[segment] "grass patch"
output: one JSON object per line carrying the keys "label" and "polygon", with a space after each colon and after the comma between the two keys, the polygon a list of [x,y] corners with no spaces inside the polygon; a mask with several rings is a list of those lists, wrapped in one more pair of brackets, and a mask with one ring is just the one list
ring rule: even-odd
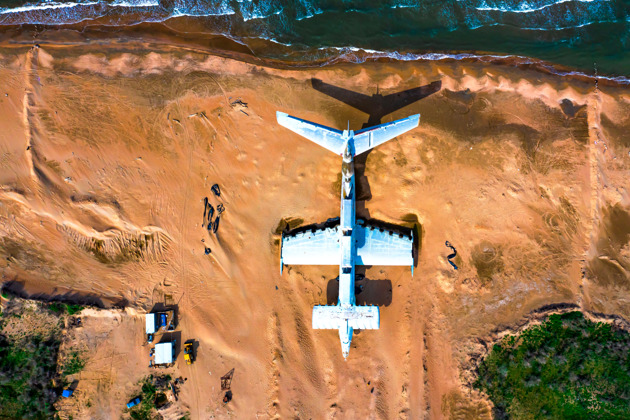
{"label": "grass patch", "polygon": [[83,306],[76,304],[65,304],[65,309],[68,314],[69,315],[73,315],[78,313],[81,312],[84,308]]}
{"label": "grass patch", "polygon": [[496,344],[478,368],[479,376],[474,386],[486,392],[494,404],[496,418],[535,419],[543,418],[564,419],[604,418],[609,419],[630,418],[630,334],[612,328],[610,324],[590,322],[580,311],[559,315],[552,315],[541,325],[528,328],[518,336],[507,336],[500,343]]}
{"label": "grass patch", "polygon": [[56,369],[57,354],[60,342],[53,336],[44,340],[38,334],[26,338],[18,344],[0,335],[0,418],[7,419],[21,418],[28,419],[43,419],[52,418],[55,412],[53,405],[57,394],[53,391],[52,380],[55,375]]}
{"label": "grass patch", "polygon": [[46,419],[55,418],[56,411],[53,405],[59,396],[62,384],[67,384],[66,377],[82,370],[85,365],[81,352],[73,352],[60,359],[61,332],[67,312],[79,310],[83,307],[58,302],[44,303],[19,300],[3,315],[0,334],[0,419]]}
{"label": "grass patch", "polygon": [[156,409],[165,405],[168,401],[164,392],[167,388],[168,384],[171,379],[171,375],[156,376],[150,375],[139,382],[141,389],[140,395],[141,401],[138,405],[130,409],[129,410],[130,417],[135,420],[150,420],[156,418]]}
{"label": "grass patch", "polygon": [[86,363],[82,356],[81,352],[75,351],[71,351],[68,355],[62,367],[61,372],[62,377],[64,378],[70,375],[73,375],[80,372],[84,368]]}
{"label": "grass patch", "polygon": [[55,313],[56,314],[60,314],[64,309],[62,304],[57,302],[54,302],[48,305],[48,309]]}
{"label": "grass patch", "polygon": [[69,315],[73,315],[79,313],[84,307],[80,305],[76,304],[61,303],[57,302],[53,302],[48,305],[48,309],[54,313],[57,314],[67,313]]}

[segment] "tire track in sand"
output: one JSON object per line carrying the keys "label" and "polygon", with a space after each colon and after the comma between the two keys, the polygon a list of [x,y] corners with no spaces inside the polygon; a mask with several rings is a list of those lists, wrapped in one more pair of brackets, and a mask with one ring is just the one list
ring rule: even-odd
{"label": "tire track in sand", "polygon": [[409,394],[409,381],[411,365],[411,352],[415,349],[413,345],[415,341],[412,336],[412,329],[411,324],[414,319],[412,312],[414,306],[412,301],[408,300],[405,305],[404,309],[404,313],[402,321],[402,342],[407,344],[406,350],[405,354],[401,356],[401,366],[400,377],[402,381],[402,387],[398,403],[398,419],[409,419],[411,415],[410,413]]}
{"label": "tire track in sand", "polygon": [[[318,411],[322,403],[311,404],[305,402],[325,400],[328,406],[328,417],[333,416],[336,409],[337,393],[335,373],[332,364],[326,366],[328,373],[322,370],[320,363],[320,354],[317,350],[310,326],[306,320],[305,308],[310,309],[310,304],[305,304],[305,300],[311,300],[296,292],[299,282],[313,283],[301,273],[291,270],[291,278],[281,284],[281,302],[278,302],[284,312],[290,314],[284,325],[284,333],[280,331],[281,325],[279,320],[274,323],[276,330],[268,335],[279,353],[274,352],[274,360],[275,368],[271,378],[278,401],[281,387],[280,380],[282,369],[291,365],[290,370],[284,382],[288,384],[298,384],[303,397],[299,400],[288,401],[289,406],[283,408],[290,411],[292,416],[311,418],[318,417],[322,418],[327,414]],[[313,417],[313,410],[320,413]],[[279,318],[278,312],[274,317]],[[276,397],[269,400],[274,401]]]}
{"label": "tire track in sand", "polygon": [[[186,271],[185,252],[185,248],[187,236],[186,234],[189,224],[188,209],[188,205],[190,193],[190,182],[192,169],[194,144],[191,144],[193,140],[186,125],[179,124],[183,131],[183,135],[181,139],[183,146],[188,148],[188,154],[187,159],[185,185],[182,206],[182,212],[179,225],[180,242],[179,245],[179,269],[184,302],[189,316],[183,317],[182,322],[184,327],[182,332],[186,331],[190,334],[192,326],[190,320],[190,313],[197,306],[192,304],[190,293],[190,282]],[[201,411],[199,404],[199,391],[197,374],[197,370],[193,368],[189,370],[193,392],[192,395],[194,406],[196,410],[197,418],[202,418]],[[176,136],[171,123],[171,133],[174,139]],[[177,108],[180,112],[179,105],[177,102]],[[183,343],[180,343],[180,347],[183,347]]]}
{"label": "tire track in sand", "polygon": [[268,339],[271,344],[271,352],[272,358],[270,363],[269,372],[268,402],[267,413],[268,417],[272,419],[280,419],[279,387],[280,375],[280,367],[284,359],[283,355],[285,351],[283,339],[281,332],[280,321],[277,313],[274,313],[268,322],[267,329],[267,335]]}
{"label": "tire track in sand", "polygon": [[[307,325],[304,320],[305,316],[300,308],[310,308],[310,305],[298,304],[298,294],[292,286],[288,288],[283,288],[283,292],[285,297],[290,303],[293,314],[293,319],[295,323],[295,329],[302,363],[310,383],[317,392],[323,393],[325,388],[325,384],[322,378],[321,369],[319,365],[313,337],[313,331],[310,325]],[[302,274],[298,272],[296,274],[300,276],[300,281],[307,283],[314,283]]]}

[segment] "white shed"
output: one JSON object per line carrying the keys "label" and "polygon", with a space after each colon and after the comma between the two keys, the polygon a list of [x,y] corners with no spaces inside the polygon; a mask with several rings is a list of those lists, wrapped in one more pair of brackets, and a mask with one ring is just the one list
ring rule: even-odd
{"label": "white shed", "polygon": [[145,318],[146,324],[146,333],[148,334],[152,334],[156,332],[156,328],[155,315],[154,313],[148,313]]}
{"label": "white shed", "polygon": [[169,364],[173,362],[174,346],[174,342],[162,342],[164,343],[159,343],[155,345],[155,364],[158,365],[165,364]]}

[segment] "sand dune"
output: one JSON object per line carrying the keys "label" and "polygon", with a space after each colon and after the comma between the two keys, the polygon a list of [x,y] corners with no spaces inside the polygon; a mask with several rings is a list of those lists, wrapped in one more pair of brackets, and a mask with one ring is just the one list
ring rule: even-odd
{"label": "sand dune", "polygon": [[[179,404],[195,418],[489,418],[491,405],[482,396],[463,391],[462,370],[479,339],[545,305],[572,302],[587,310],[629,317],[630,221],[627,175],[630,168],[630,94],[627,88],[544,74],[534,70],[478,62],[379,62],[312,68],[278,68],[182,49],[130,44],[103,46],[49,44],[36,49],[6,44],[0,48],[0,242],[2,280],[15,290],[50,295],[77,294],[147,310],[170,294],[179,302],[181,339],[199,339],[198,363],[188,366],[180,359],[175,371],[188,378]],[[287,267],[283,276],[279,273],[277,228],[286,220],[304,224],[317,223],[338,215],[339,158],[275,124],[276,109],[329,126],[360,128],[370,116],[312,88],[311,78],[368,95],[388,94],[440,82],[438,91],[382,117],[384,122],[421,112],[421,127],[369,153],[359,174],[360,215],[391,223],[420,226],[419,256],[414,278],[407,268],[367,267],[359,300],[381,305],[381,330],[357,332],[348,361],[343,361],[336,332],[311,330],[311,306],[335,300],[337,267]],[[105,390],[117,396],[80,409],[81,417],[106,418],[119,416],[130,385],[147,373],[148,359],[120,366],[126,388]],[[143,327],[137,320],[116,328],[130,329],[116,343],[129,357],[142,358]],[[208,231],[203,221],[204,199],[226,206],[216,235]],[[234,367],[233,401],[223,406],[219,377]],[[447,263],[447,240],[457,248],[457,272]],[[209,191],[214,182],[221,186],[220,198]]]}

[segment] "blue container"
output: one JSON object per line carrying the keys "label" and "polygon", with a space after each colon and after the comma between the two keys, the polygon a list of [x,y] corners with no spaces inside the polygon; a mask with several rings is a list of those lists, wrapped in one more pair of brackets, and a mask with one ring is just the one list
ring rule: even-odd
{"label": "blue container", "polygon": [[140,403],[141,400],[140,397],[138,397],[134,399],[127,403],[127,408],[131,408],[135,406]]}

